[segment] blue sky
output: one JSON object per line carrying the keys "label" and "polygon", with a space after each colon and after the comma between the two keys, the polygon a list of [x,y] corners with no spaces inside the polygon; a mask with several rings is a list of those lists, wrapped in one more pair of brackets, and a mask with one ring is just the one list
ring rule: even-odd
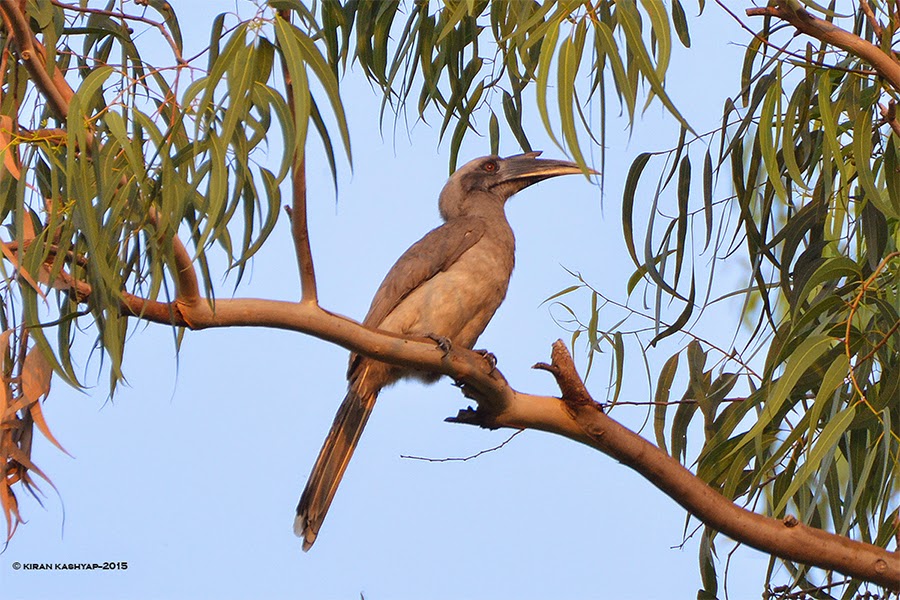
{"label": "blue sky", "polygon": [[[0,581],[6,598],[359,598],[376,599],[695,598],[699,583],[695,537],[679,550],[686,517],[682,509],[638,475],[602,454],[547,434],[526,431],[501,450],[467,462],[434,463],[400,458],[466,456],[503,442],[510,432],[489,432],[442,422],[467,402],[447,380],[432,386],[404,382],[384,392],[313,550],[304,555],[291,529],[296,501],[345,389],[346,351],[316,339],[280,331],[237,329],[188,333],[176,361],[170,329],[137,325],[125,355],[129,385],[107,403],[104,379],[84,395],[57,382],[43,410],[57,438],[75,458],[69,458],[39,438],[33,459],[52,477],[60,496],[49,489],[43,507],[22,495],[23,524],[0,560]],[[629,137],[625,121],[611,111],[603,210],[599,188],[576,176],[547,181],[512,199],[507,210],[518,240],[517,265],[507,299],[477,345],[492,350],[513,387],[535,393],[557,393],[551,377],[529,366],[548,359],[551,342],[568,334],[557,326],[542,299],[573,283],[567,267],[621,300],[632,269],[621,236],[619,202],[627,168],[638,152],[671,147],[678,130],[654,105]],[[438,144],[436,128],[418,122],[410,133],[380,132],[374,119],[380,100],[356,71],[343,80],[356,167],[341,170],[340,195],[336,206],[326,161],[314,153],[309,158],[310,228],[322,305],[361,320],[384,273],[404,249],[438,224],[437,197],[447,175],[447,147]],[[700,132],[716,126],[724,97],[737,89],[743,49],[728,42],[747,36],[712,6],[692,26],[693,50],[676,52],[668,86],[673,99]],[[282,218],[271,240],[253,261],[252,276],[237,295],[289,299],[298,297],[298,281],[287,221]],[[736,553],[729,576],[730,598],[759,597],[768,557],[745,548]],[[176,4],[189,47],[205,45],[212,17],[232,3],[194,2]],[[13,571],[12,562],[129,562],[127,571],[95,572]],[[623,399],[647,400],[643,367],[635,360],[626,375]],[[553,158],[563,155],[547,138],[532,107],[528,123],[534,145]],[[602,356],[587,384],[598,398],[604,397],[609,356]],[[489,152],[488,140],[472,138],[462,147],[461,162]],[[633,428],[642,426],[645,410],[620,408],[612,415]],[[508,135],[500,147],[503,155],[518,152]],[[586,315],[589,299],[582,295],[571,302]],[[658,369],[668,354],[651,355]]]}

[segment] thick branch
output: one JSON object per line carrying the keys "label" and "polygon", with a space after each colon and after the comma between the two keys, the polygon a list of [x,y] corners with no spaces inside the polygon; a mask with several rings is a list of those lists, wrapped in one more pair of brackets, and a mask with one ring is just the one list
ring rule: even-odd
{"label": "thick branch", "polygon": [[[493,416],[483,423],[478,411],[463,411],[456,420],[489,427],[535,428],[565,436],[595,448],[634,469],[705,524],[739,542],[776,556],[803,564],[836,571],[896,590],[900,589],[900,554],[804,525],[791,515],[780,521],[741,508],[720,494],[659,448],[605,415],[597,402],[585,402],[582,385],[571,358],[562,341],[556,341],[553,350],[553,366],[536,365],[553,372],[562,391],[577,390],[573,398],[558,399],[516,393],[501,413],[490,410]],[[482,403],[491,404],[491,398],[483,398]]]}
{"label": "thick branch", "polygon": [[477,353],[459,348],[446,353],[428,339],[414,340],[371,329],[312,304],[248,299],[216,301],[214,310],[202,301],[182,314],[161,303],[135,304],[130,308],[146,319],[190,327],[264,326],[306,333],[384,362],[440,373],[462,382],[465,394],[479,402],[478,410],[466,409],[450,420],[490,428],[536,429],[566,437],[597,449],[632,468],[706,524],[741,543],[788,560],[835,571],[900,590],[900,556],[879,547],[803,525],[791,516],[780,520],[753,513],[734,504],[651,443],[608,417],[587,393],[561,340],[554,344],[553,366],[538,365],[553,372],[565,394],[562,399],[515,392],[503,376]]}
{"label": "thick branch", "polygon": [[864,60],[873,66],[877,72],[889,82],[895,90],[900,91],[900,64],[876,46],[865,40],[824,20],[814,16],[794,2],[783,0],[772,6],[746,9],[747,16],[773,16],[789,23],[800,32],[842,49]]}

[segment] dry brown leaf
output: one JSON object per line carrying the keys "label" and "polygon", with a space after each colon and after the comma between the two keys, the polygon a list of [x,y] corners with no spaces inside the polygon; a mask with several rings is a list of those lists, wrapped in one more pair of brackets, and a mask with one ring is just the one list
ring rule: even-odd
{"label": "dry brown leaf", "polygon": [[3,480],[0,484],[0,507],[2,507],[7,523],[7,542],[11,539],[15,532],[19,523],[21,522],[21,517],[18,508],[18,503],[15,495],[9,486],[6,465],[0,465],[0,472],[3,476]]}
{"label": "dry brown leaf", "polygon": [[28,400],[36,401],[41,397],[47,395],[50,389],[52,374],[52,367],[38,346],[33,346],[26,355],[21,373],[23,394]]}
{"label": "dry brown leaf", "polygon": [[51,432],[42,413],[42,410],[39,402],[36,402],[30,406],[30,413],[34,421],[34,423],[45,437],[62,452],[73,458],[74,458],[58,441]]}
{"label": "dry brown leaf", "polygon": [[36,466],[31,460],[32,459],[16,446],[14,446],[11,451],[9,458],[28,470],[33,472],[52,485],[52,483],[45,473]]}
{"label": "dry brown leaf", "polygon": [[52,375],[52,368],[41,350],[36,345],[27,354],[21,371],[22,391],[23,396],[31,403],[29,410],[36,426],[47,439],[63,452],[71,456],[53,436],[43,416],[39,401],[41,397],[46,396],[50,390]]}

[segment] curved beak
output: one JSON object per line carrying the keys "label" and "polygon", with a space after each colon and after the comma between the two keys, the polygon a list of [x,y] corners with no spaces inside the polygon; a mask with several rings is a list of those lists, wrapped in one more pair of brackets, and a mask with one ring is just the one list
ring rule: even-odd
{"label": "curved beak", "polygon": [[595,175],[600,174],[591,168],[585,171],[575,163],[563,160],[539,158],[541,151],[510,156],[503,159],[500,168],[500,183],[516,182],[521,189],[550,178],[562,175],[580,174]]}

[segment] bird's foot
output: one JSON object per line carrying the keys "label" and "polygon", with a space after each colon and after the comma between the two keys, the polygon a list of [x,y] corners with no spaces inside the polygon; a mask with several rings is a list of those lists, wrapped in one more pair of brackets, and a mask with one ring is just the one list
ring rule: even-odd
{"label": "bird's foot", "polygon": [[497,360],[496,356],[492,353],[487,350],[479,349],[472,350],[481,355],[488,364],[489,364],[490,368],[489,374],[492,374],[496,370]]}
{"label": "bird's foot", "polygon": [[435,334],[429,333],[424,336],[434,341],[437,345],[443,352],[445,357],[449,354],[452,348],[452,344],[449,338]]}

